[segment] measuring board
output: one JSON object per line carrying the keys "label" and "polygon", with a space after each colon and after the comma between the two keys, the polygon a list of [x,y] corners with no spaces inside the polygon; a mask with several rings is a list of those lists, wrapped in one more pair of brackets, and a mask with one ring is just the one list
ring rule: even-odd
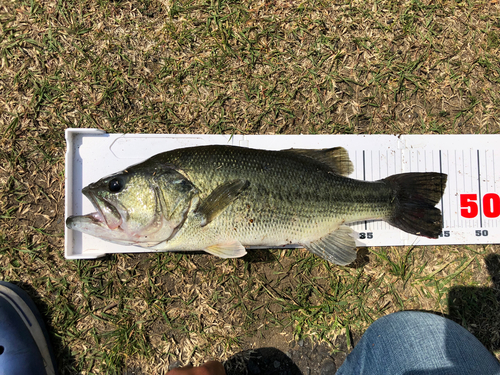
{"label": "measuring board", "polygon": [[[66,129],[66,216],[86,214],[95,211],[89,200],[82,195],[81,189],[89,183],[138,163],[158,153],[178,148],[215,144],[277,150],[292,148],[327,148],[341,146],[347,150],[354,165],[354,172],[348,177],[370,181],[381,179],[396,173],[433,171],[447,173],[448,180],[444,195],[437,207],[442,210],[444,225],[441,236],[436,240],[408,234],[382,221],[366,221],[349,224],[357,234],[357,246],[476,244],[500,243],[500,163],[495,163],[495,156],[500,156],[500,135],[270,135],[166,135],[110,134],[94,129]],[[97,258],[109,253],[150,252],[153,250],[132,246],[118,245],[65,228],[65,256],[69,259]]]}

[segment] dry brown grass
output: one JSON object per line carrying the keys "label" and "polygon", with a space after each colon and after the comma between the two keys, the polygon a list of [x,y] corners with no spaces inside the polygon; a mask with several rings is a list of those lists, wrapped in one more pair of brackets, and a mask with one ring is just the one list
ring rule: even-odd
{"label": "dry brown grass", "polygon": [[243,259],[224,261],[205,255],[156,254],[111,256],[99,261],[67,261],[63,259],[64,129],[68,127],[97,127],[109,132],[286,134],[309,133],[498,133],[500,122],[500,6],[497,1],[375,2],[281,1],[277,2],[187,1],[28,1],[6,0],[0,3],[0,156],[0,277],[25,287],[48,319],[62,373],[119,373],[127,368],[160,375],[174,361],[199,363],[210,358],[223,358],[253,343],[279,345],[278,332],[287,340],[306,335],[328,341],[334,348],[339,335],[362,332],[371,321],[390,312],[405,309],[422,309],[450,315],[476,333],[491,350],[500,349],[498,305],[498,246],[372,249],[358,268],[332,267],[303,251],[259,251]]}

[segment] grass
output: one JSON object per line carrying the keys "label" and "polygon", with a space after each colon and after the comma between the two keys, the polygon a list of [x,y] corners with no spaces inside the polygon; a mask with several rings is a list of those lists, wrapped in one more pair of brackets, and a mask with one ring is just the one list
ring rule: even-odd
{"label": "grass", "polygon": [[253,344],[282,346],[291,340],[306,337],[327,341],[335,352],[339,337],[345,337],[349,346],[377,317],[403,309],[429,310],[452,317],[476,334],[493,352],[500,349],[498,318],[498,246],[477,246],[413,248],[374,248],[364,252],[363,260],[353,268],[332,266],[302,250],[256,251],[242,259],[225,261],[206,255],[155,254],[110,256],[98,261],[66,261],[63,257],[65,127],[101,128],[109,132],[263,134],[418,133],[498,133],[500,122],[500,5],[494,1],[375,1],[238,2],[222,0],[44,1],[12,1],[0,4],[0,277],[26,288],[46,317],[62,374],[139,373],[164,373],[173,361],[198,363],[211,358],[222,359]]}

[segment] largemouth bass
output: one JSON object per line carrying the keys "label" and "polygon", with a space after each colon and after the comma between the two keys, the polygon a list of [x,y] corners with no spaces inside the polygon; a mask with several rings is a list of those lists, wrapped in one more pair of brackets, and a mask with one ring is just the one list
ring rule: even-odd
{"label": "largemouth bass", "polygon": [[145,247],[161,251],[187,251],[202,250],[223,258],[241,257],[246,254],[246,247],[278,247],[286,245],[299,245],[334,264],[347,265],[356,259],[356,247],[352,230],[344,224],[365,220],[381,219],[402,230],[416,235],[437,238],[442,229],[442,215],[436,205],[442,197],[447,178],[445,174],[432,172],[396,174],[374,182],[356,180],[347,177],[354,169],[345,149],[340,147],[320,150],[293,149],[278,151],[270,151],[219,145],[178,149],[156,155],[141,163],[104,178],[83,188],[82,192],[93,204],[97,211],[84,216],[71,216],[65,221],[68,227],[115,243]]}

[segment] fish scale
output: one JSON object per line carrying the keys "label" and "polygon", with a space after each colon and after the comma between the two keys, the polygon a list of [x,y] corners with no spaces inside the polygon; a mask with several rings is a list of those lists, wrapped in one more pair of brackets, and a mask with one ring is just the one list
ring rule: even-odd
{"label": "fish scale", "polygon": [[[161,251],[179,251],[202,250],[225,258],[243,256],[246,252],[245,247],[274,247],[294,244],[301,245],[318,255],[336,264],[347,264],[356,258],[355,243],[350,229],[343,224],[362,220],[382,219],[408,232],[428,236],[437,236],[442,228],[441,212],[434,206],[442,196],[446,181],[446,175],[431,172],[394,175],[382,180],[369,182],[351,179],[345,176],[353,170],[345,149],[266,151],[246,148],[214,145],[179,149],[159,154],[122,172],[104,178],[84,189],[84,193],[95,203],[98,213],[91,215],[92,224],[99,227],[98,236],[110,241],[148,247]],[[88,216],[68,218],[68,226],[80,230],[83,221],[88,228]],[[116,232],[107,231],[103,222],[124,222]],[[138,201],[150,203],[148,207],[138,205]]]}
{"label": "fish scale", "polygon": [[[390,189],[380,184],[353,180],[331,173],[329,168],[313,160],[300,156],[271,151],[251,150],[234,147],[208,146],[190,150],[182,149],[149,159],[152,164],[166,163],[178,167],[199,190],[201,201],[219,185],[237,179],[246,179],[250,181],[250,187],[200,234],[196,220],[187,221],[185,230],[181,230],[172,242],[155,247],[159,249],[186,249],[201,248],[209,238],[211,242],[226,241],[236,236],[237,240],[247,246],[278,246],[288,244],[294,239],[306,242],[325,235],[342,222],[348,222],[376,215],[381,217],[390,210]],[[363,195],[367,199],[373,198],[364,206],[360,200]],[[378,194],[372,194],[374,184],[377,188]],[[232,228],[235,221],[238,226],[236,231]]]}

